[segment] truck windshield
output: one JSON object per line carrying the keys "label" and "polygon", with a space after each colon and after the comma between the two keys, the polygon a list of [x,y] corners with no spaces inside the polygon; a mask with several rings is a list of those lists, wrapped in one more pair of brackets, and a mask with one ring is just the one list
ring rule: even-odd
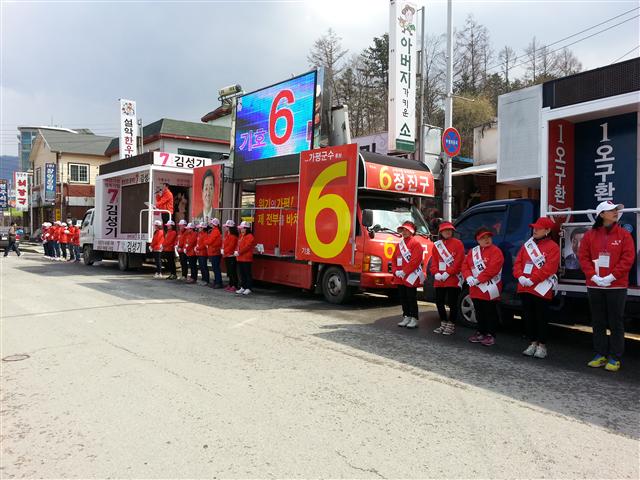
{"label": "truck windshield", "polygon": [[394,230],[405,221],[409,220],[416,224],[417,228],[417,233],[427,235],[429,235],[429,230],[419,210],[414,206],[407,203],[394,201],[383,200],[363,199],[360,204],[362,209],[370,209],[373,213],[373,225],[379,225],[382,227]]}

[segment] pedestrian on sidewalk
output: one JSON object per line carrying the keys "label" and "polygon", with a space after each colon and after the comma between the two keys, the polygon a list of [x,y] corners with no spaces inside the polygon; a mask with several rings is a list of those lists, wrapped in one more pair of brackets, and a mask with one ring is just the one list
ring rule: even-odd
{"label": "pedestrian on sidewalk", "polygon": [[[618,371],[621,366],[621,361],[624,351],[625,334],[624,329],[624,315],[630,271],[635,261],[635,248],[633,240],[629,232],[618,224],[624,205],[606,201],[600,203],[596,209],[596,219],[592,227],[584,236],[580,245],[578,256],[581,268],[585,275],[591,314],[595,355],[587,365],[594,368],[605,366],[607,371]],[[607,336],[607,327],[612,334]]]}
{"label": "pedestrian on sidewalk", "polygon": [[40,235],[43,247],[44,253],[44,258],[49,259],[53,258],[53,253],[51,248],[52,246],[50,239],[51,236],[50,229],[51,224],[47,222],[43,222],[41,229],[41,233]]}
{"label": "pedestrian on sidewalk", "polygon": [[240,287],[236,292],[236,294],[247,295],[251,295],[253,286],[252,281],[252,270],[253,253],[255,246],[255,239],[252,233],[250,224],[244,220],[239,226],[240,235],[237,250],[233,253],[236,257],[241,278]]}
{"label": "pedestrian on sidewalk", "polygon": [[14,251],[18,257],[21,255],[17,242],[17,236],[16,229],[17,231],[17,226],[16,222],[12,222],[9,229],[8,234],[8,243],[5,249],[4,257],[7,257],[10,251]]}
{"label": "pedestrian on sidewalk", "polygon": [[555,224],[551,218],[542,217],[529,226],[533,229],[533,235],[520,249],[513,266],[513,275],[518,281],[517,291],[522,301],[523,309],[523,316],[530,345],[521,353],[541,359],[547,357],[548,306],[554,296],[558,281],[557,274],[560,263],[560,250],[558,244],[549,236]]}
{"label": "pedestrian on sidewalk", "polygon": [[76,220],[73,238],[72,240],[75,258],[75,263],[79,263],[81,258],[80,238],[81,226],[81,220]]}
{"label": "pedestrian on sidewalk", "polygon": [[207,254],[213,270],[214,280],[211,284],[211,288],[218,289],[223,287],[221,271],[222,232],[219,219],[214,218],[209,221],[211,228],[207,241]]}
{"label": "pedestrian on sidewalk", "polygon": [[62,255],[61,253],[62,260],[67,261],[67,253],[68,241],[70,232],[68,228],[68,224],[65,222],[61,222],[60,224],[59,237],[59,241]]}
{"label": "pedestrian on sidewalk", "polygon": [[52,235],[54,252],[55,253],[54,258],[57,261],[62,261],[62,256],[60,244],[61,222],[56,220],[54,223]]}
{"label": "pedestrian on sidewalk", "polygon": [[196,251],[197,241],[197,232],[195,232],[195,225],[190,222],[187,225],[184,233],[185,237],[184,250],[189,264],[190,276],[185,282],[191,284],[197,282],[197,263],[198,259]]}
{"label": "pedestrian on sidewalk", "polygon": [[491,346],[495,344],[495,338],[498,321],[498,305],[502,288],[501,276],[504,259],[502,251],[492,243],[493,232],[489,228],[481,227],[475,232],[475,239],[479,244],[469,251],[463,264],[462,272],[469,287],[470,296],[473,302],[477,325],[477,332],[468,339],[473,343],[480,343],[485,346]]}
{"label": "pedestrian on sidewalk", "polygon": [[188,236],[186,231],[187,221],[182,218],[178,223],[179,229],[177,239],[177,252],[179,257],[181,269],[181,280],[186,281],[188,277],[188,258],[186,254],[185,245],[186,240]]}
{"label": "pedestrian on sidewalk", "polygon": [[225,260],[225,264],[228,281],[228,285],[225,290],[231,293],[235,293],[240,287],[238,279],[236,257],[233,253],[237,250],[239,233],[234,221],[230,219],[225,222],[224,227],[223,249],[222,254]]}
{"label": "pedestrian on sidewalk", "polygon": [[67,262],[75,261],[75,251],[74,246],[75,228],[73,220],[69,220],[66,225],[65,231],[67,236],[67,243],[68,255]]}
{"label": "pedestrian on sidewalk", "polygon": [[151,243],[151,250],[153,253],[154,258],[156,267],[156,271],[153,278],[162,278],[162,257],[164,237],[163,225],[161,220],[154,220],[154,232]]}
{"label": "pedestrian on sidewalk", "polygon": [[169,272],[168,280],[177,280],[175,260],[176,252],[177,234],[174,221],[170,220],[165,225],[167,229],[162,246],[163,255]]}
{"label": "pedestrian on sidewalk", "polygon": [[207,244],[209,232],[207,231],[208,225],[202,222],[197,225],[198,230],[196,246],[196,251],[198,260],[198,264],[200,271],[202,280],[198,284],[202,286],[208,286],[210,278],[208,267],[208,255]]}
{"label": "pedestrian on sidewalk", "polygon": [[396,229],[402,237],[394,253],[392,260],[394,277],[393,281],[397,286],[402,304],[403,317],[398,326],[412,329],[418,327],[419,314],[417,300],[417,288],[424,283],[425,275],[422,267],[423,253],[423,248],[420,242],[415,238],[416,226],[413,222],[406,221]]}
{"label": "pedestrian on sidewalk", "polygon": [[[430,269],[433,276],[437,308],[441,322],[440,326],[435,329],[433,333],[451,335],[455,332],[455,323],[458,313],[458,304],[463,279],[461,272],[465,256],[464,246],[460,240],[454,237],[455,227],[449,222],[441,222],[438,231],[440,239],[434,243]],[[446,304],[449,308],[449,314],[447,318]]]}

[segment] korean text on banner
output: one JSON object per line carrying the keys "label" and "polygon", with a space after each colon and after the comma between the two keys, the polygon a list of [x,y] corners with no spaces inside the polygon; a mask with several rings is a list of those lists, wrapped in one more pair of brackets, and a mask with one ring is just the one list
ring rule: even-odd
{"label": "korean text on banner", "polygon": [[417,38],[415,20],[417,10],[415,4],[400,0],[392,0],[390,8],[389,59],[389,103],[388,108],[389,122],[389,151],[415,152],[416,122],[415,115],[416,105]]}
{"label": "korean text on banner", "polygon": [[415,195],[428,196],[433,197],[435,192],[433,175],[429,172],[413,170],[366,162],[366,188],[371,190],[390,191],[400,192]]}
{"label": "korean text on banner", "polygon": [[45,177],[44,179],[45,185],[44,202],[55,202],[56,192],[57,175],[56,168],[56,164],[52,163],[46,163],[45,168]]}
{"label": "korean text on banner", "polygon": [[120,225],[120,208],[121,190],[120,179],[116,178],[105,180],[103,186],[103,206],[104,210],[102,216],[103,220],[102,231],[102,238],[110,239],[114,239],[118,237]]}
{"label": "korean text on banner", "polygon": [[289,183],[256,185],[255,202],[256,209],[254,227],[254,235],[257,243],[263,245],[266,254],[275,254],[278,248],[281,255],[294,255],[296,227],[298,222],[297,206],[298,202],[298,182],[290,182]]}
{"label": "korean text on banner", "polygon": [[[560,211],[569,211],[573,209],[574,201],[575,164],[574,145],[574,127],[573,123],[563,120],[549,122],[548,180],[548,208],[549,212]],[[570,222],[571,215],[560,217],[553,217],[558,224]]]}
{"label": "korean text on banner", "polygon": [[299,201],[297,234],[296,259],[308,261],[330,261],[346,265],[353,262],[358,164],[358,148],[356,144],[351,144],[302,152],[300,156]]}
{"label": "korean text on banner", "polygon": [[8,207],[8,183],[6,179],[0,179],[0,209],[7,209]]}
{"label": "korean text on banner", "polygon": [[29,209],[28,186],[28,172],[14,172],[14,182],[15,190],[16,208],[20,211],[25,211]]}
{"label": "korean text on banner", "polygon": [[206,222],[218,215],[217,211],[220,205],[220,200],[222,180],[222,165],[211,165],[193,169],[193,200],[191,204],[191,217],[195,220],[199,220]]}
{"label": "korean text on banner", "polygon": [[120,142],[119,144],[120,158],[128,158],[137,155],[137,141],[138,131],[136,105],[135,101],[124,99],[120,99]]}

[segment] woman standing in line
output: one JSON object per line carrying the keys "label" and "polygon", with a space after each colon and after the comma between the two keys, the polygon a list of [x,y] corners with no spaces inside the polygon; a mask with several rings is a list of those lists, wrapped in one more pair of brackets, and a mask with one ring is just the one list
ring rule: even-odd
{"label": "woman standing in line", "polygon": [[234,294],[240,287],[238,280],[236,256],[233,254],[236,252],[238,243],[238,231],[234,221],[229,219],[225,222],[224,227],[223,251],[222,252],[225,262],[226,271],[229,283],[225,290]]}
{"label": "woman standing in line", "polygon": [[197,225],[198,232],[197,234],[196,251],[200,273],[202,279],[199,285],[208,287],[210,278],[209,277],[207,247],[208,234],[207,229],[208,225],[202,222]]}
{"label": "woman standing in line", "polygon": [[177,234],[174,221],[170,220],[166,223],[167,231],[164,238],[162,251],[170,274],[167,278],[169,280],[177,280],[175,260],[175,249],[177,241]]}
{"label": "woman standing in line", "polygon": [[236,294],[248,295],[251,294],[252,282],[252,272],[251,272],[253,257],[253,251],[255,247],[255,241],[249,222],[243,221],[239,226],[240,234],[237,251],[234,254],[237,260],[241,279],[241,284],[240,289],[236,290]]}
{"label": "woman standing in line", "polygon": [[177,235],[177,251],[179,258],[181,269],[181,278],[183,281],[187,281],[188,271],[188,258],[186,254],[185,247],[185,242],[187,238],[186,231],[187,221],[183,219],[178,222],[179,229]]}
{"label": "woman standing in line", "polygon": [[[604,366],[607,371],[619,371],[624,350],[624,315],[627,293],[629,272],[635,260],[635,248],[631,234],[617,223],[625,206],[614,204],[610,201],[600,202],[596,209],[597,217],[593,226],[584,236],[580,245],[578,257],[582,270],[585,274],[591,312],[595,355],[587,366],[595,368]],[[607,328],[611,331],[611,335],[607,337]]]}
{"label": "woman standing in line", "polygon": [[185,235],[184,251],[187,257],[190,273],[190,278],[186,279],[186,283],[197,283],[197,261],[198,259],[196,251],[197,241],[197,234],[194,230],[194,224],[190,222],[186,226],[184,235]]}
{"label": "woman standing in line", "polygon": [[398,326],[412,329],[418,327],[419,314],[417,300],[417,287],[421,285],[425,279],[425,275],[421,265],[423,260],[423,248],[419,241],[415,239],[416,225],[412,222],[406,221],[396,229],[403,236],[394,252],[392,259],[394,277],[393,282],[398,285],[399,295],[402,303],[403,317]]}
{"label": "woman standing in line", "polygon": [[207,254],[211,264],[214,276],[214,280],[211,284],[211,288],[218,289],[223,287],[221,272],[222,233],[220,223],[220,222],[216,217],[210,220],[211,231],[209,234],[207,242]]}
{"label": "woman standing in line", "polygon": [[159,220],[154,220],[154,232],[151,243],[151,249],[153,253],[155,261],[156,269],[154,276],[154,278],[162,278],[162,247],[164,240],[164,232],[162,226],[162,222]]}

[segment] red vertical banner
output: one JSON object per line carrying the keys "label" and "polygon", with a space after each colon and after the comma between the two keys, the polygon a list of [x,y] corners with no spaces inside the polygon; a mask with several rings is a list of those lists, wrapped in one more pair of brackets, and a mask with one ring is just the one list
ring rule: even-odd
{"label": "red vertical banner", "polygon": [[331,262],[346,265],[351,264],[353,257],[353,243],[354,239],[358,167],[358,145],[350,144],[307,151],[300,153],[299,208],[297,234],[296,259],[310,261]]}
{"label": "red vertical banner", "polygon": [[193,169],[193,198],[191,204],[191,218],[206,222],[215,216],[220,204],[222,181],[221,175],[222,171],[221,165],[212,165],[210,166],[199,167]]}
{"label": "red vertical banner", "polygon": [[255,199],[256,210],[254,220],[253,231],[256,243],[263,245],[265,254],[275,254],[278,250],[281,255],[293,255],[295,248],[295,239],[298,216],[297,206],[298,202],[298,182],[293,182],[276,184],[256,184]]}
{"label": "red vertical banner", "polygon": [[[574,124],[564,120],[549,121],[548,178],[548,192],[547,197],[548,211],[568,211],[574,208],[575,181],[575,158],[574,135]],[[565,217],[553,217],[557,223],[561,223],[570,221],[570,214]]]}

